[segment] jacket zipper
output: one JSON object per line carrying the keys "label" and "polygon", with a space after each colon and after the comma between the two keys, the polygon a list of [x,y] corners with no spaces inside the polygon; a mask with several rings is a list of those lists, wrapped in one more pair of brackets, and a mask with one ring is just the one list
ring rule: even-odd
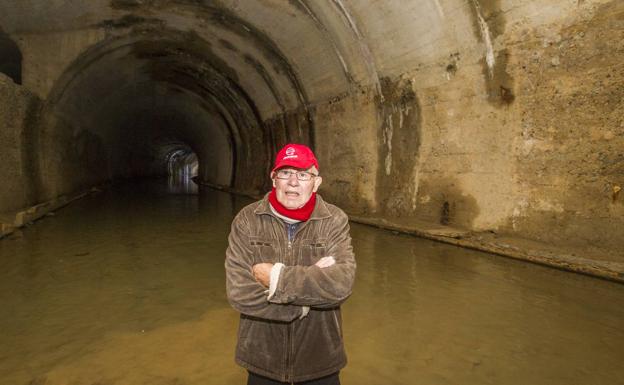
{"label": "jacket zipper", "polygon": [[[293,361],[292,356],[294,351],[293,346],[294,336],[293,338],[294,321],[289,325],[288,330],[287,353],[287,382],[290,383],[294,375]],[[292,240],[291,236],[292,232],[290,228],[293,225],[288,224],[287,232],[288,242],[288,253],[287,251],[288,259],[288,263],[292,265],[292,257],[293,259],[292,250]]]}
{"label": "jacket zipper", "polygon": [[292,355],[294,351],[294,321],[290,324],[289,331],[289,339],[290,345],[289,347],[290,351],[289,353],[291,356],[290,360],[289,377],[288,381],[293,381],[294,375],[294,367]]}

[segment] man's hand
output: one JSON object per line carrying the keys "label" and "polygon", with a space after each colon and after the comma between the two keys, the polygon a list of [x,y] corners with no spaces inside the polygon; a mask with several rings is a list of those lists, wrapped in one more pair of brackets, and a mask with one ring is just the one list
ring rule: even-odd
{"label": "man's hand", "polygon": [[325,268],[331,266],[335,264],[335,260],[333,256],[327,256],[329,257],[324,257],[318,260],[314,265],[320,268]]}
{"label": "man's hand", "polygon": [[[274,264],[270,263],[261,263],[253,265],[252,269],[254,277],[259,283],[268,288],[270,284],[270,276],[271,270]],[[314,265],[320,268],[325,268],[331,266],[335,264],[335,259],[331,256],[327,256],[329,257],[324,257],[318,260]]]}
{"label": "man's hand", "polygon": [[268,288],[270,281],[270,275],[273,264],[271,263],[261,263],[253,265],[252,270],[255,278],[259,283]]}

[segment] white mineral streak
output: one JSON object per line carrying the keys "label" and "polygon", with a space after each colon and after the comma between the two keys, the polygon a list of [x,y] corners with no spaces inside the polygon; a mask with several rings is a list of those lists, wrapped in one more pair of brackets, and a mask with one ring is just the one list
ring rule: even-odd
{"label": "white mineral streak", "polygon": [[490,78],[494,77],[493,76],[493,70],[495,63],[495,59],[493,46],[490,31],[488,26],[482,15],[481,7],[478,0],[473,0],[481,32],[482,37],[484,41],[486,48],[486,55],[485,57],[488,68]]}
{"label": "white mineral streak", "polygon": [[439,15],[440,19],[444,19],[444,14],[443,9],[441,5],[439,0],[433,0],[434,4]]}

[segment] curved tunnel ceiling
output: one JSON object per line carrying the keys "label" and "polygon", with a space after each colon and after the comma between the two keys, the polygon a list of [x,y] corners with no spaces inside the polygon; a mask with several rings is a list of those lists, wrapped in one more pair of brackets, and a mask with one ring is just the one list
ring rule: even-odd
{"label": "curved tunnel ceiling", "polygon": [[[260,188],[269,166],[258,172],[258,164],[266,165],[278,144],[291,141],[314,144],[314,121],[310,109],[318,102],[359,89],[377,81],[357,30],[340,1],[323,3],[300,0],[294,1],[238,2],[142,0],[113,0],[106,1],[50,3],[46,2],[23,2],[8,8],[0,23],[14,34],[55,33],[95,28],[102,32],[97,42],[82,52],[64,71],[48,94],[44,116],[50,131],[65,132],[55,136],[70,139],[86,128],[103,142],[93,146],[107,148],[99,158],[108,158],[108,176],[125,175],[124,164],[138,150],[146,159],[160,150],[143,151],[140,146],[157,146],[180,141],[189,144],[200,157],[205,179],[220,184],[234,186],[246,183]],[[51,152],[63,143],[50,143],[49,152],[40,158],[60,158]],[[68,168],[58,159],[47,163],[42,167]],[[222,168],[219,176],[206,170],[213,168]],[[279,122],[273,127],[265,123],[275,119]],[[292,38],[305,35],[305,41]],[[18,16],[29,13],[28,19]],[[288,124],[283,120],[293,116]]]}
{"label": "curved tunnel ceiling", "polygon": [[[63,7],[57,8],[44,2],[24,2],[6,9],[6,17],[0,20],[12,33],[51,32],[99,27],[105,31],[105,41],[121,36],[140,40],[150,34],[163,41],[177,41],[191,52],[198,51],[217,69],[239,84],[256,104],[263,119],[306,105],[310,105],[375,81],[370,72],[370,63],[362,57],[362,43],[352,30],[351,19],[344,17],[341,2],[275,1],[222,2],[206,1],[113,0],[82,3],[70,8],[71,1],[65,2]],[[19,14],[29,14],[26,21]]]}
{"label": "curved tunnel ceiling", "polygon": [[[49,175],[55,169],[71,169],[62,164],[69,161],[53,152],[65,152],[63,140],[71,142],[80,130],[88,130],[100,139],[93,147],[103,147],[101,158],[108,158],[108,177],[116,176],[123,171],[119,145],[126,145],[125,156],[134,159],[133,150],[142,151],[145,165],[157,150],[143,151],[142,144],[186,141],[200,157],[200,169],[220,168],[230,170],[219,176],[204,174],[206,180],[235,187],[250,185],[257,189],[265,187],[270,158],[278,146],[291,141],[316,145],[317,120],[316,108],[348,96],[366,94],[368,98],[359,108],[376,125],[381,124],[382,137],[358,139],[367,143],[366,167],[389,177],[393,162],[388,158],[391,148],[387,140],[391,123],[379,123],[380,115],[397,112],[393,105],[383,105],[385,96],[408,101],[419,112],[418,101],[411,97],[411,78],[400,82],[401,90],[387,84],[390,76],[402,76],[402,68],[415,68],[415,57],[420,65],[466,42],[474,45],[475,28],[472,15],[475,5],[454,1],[345,2],[341,0],[321,1],[299,0],[219,1],[197,0],[98,0],[87,2],[67,0],[54,2],[26,1],[0,7],[0,25],[13,36],[37,36],[39,48],[46,50],[44,36],[56,36],[54,42],[66,43],[65,52],[75,52],[45,67],[48,76],[38,82],[27,76],[24,84],[46,99],[44,118],[50,138],[41,140],[48,153],[40,156],[39,162]],[[393,163],[414,169],[414,157],[404,150]],[[418,132],[414,129],[403,141],[418,148]],[[391,177],[373,181],[382,188]],[[26,61],[37,57],[30,45]],[[323,121],[321,130],[327,131],[331,121]],[[78,163],[82,161],[78,153],[71,161]],[[381,156],[386,166],[376,167]],[[372,109],[365,106],[372,103],[378,105]],[[418,124],[417,116],[408,121]],[[372,182],[373,175],[362,182]],[[401,112],[408,115],[411,107]],[[477,51],[468,54],[480,57]]]}

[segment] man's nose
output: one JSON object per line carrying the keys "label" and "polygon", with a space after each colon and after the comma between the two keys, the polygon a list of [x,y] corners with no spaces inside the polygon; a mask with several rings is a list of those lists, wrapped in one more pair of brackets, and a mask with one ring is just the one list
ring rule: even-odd
{"label": "man's nose", "polygon": [[292,186],[296,186],[299,185],[299,182],[296,176],[296,174],[290,174],[289,178],[288,179],[288,184]]}

